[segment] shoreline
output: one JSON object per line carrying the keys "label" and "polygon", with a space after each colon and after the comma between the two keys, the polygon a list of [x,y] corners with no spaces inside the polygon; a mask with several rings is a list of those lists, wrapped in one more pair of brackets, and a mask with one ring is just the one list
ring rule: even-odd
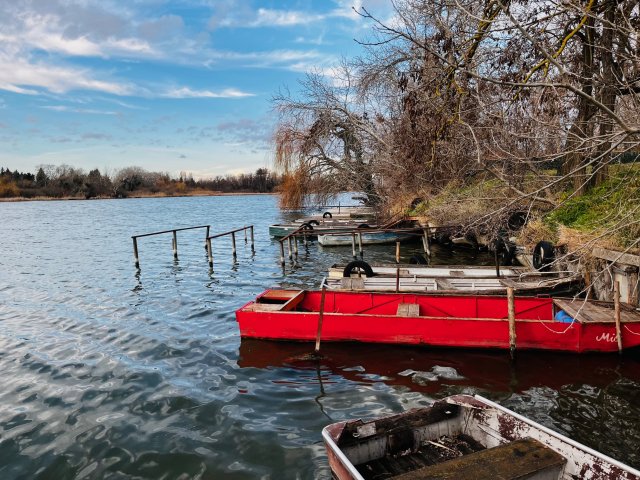
{"label": "shoreline", "polygon": [[136,194],[121,198],[113,197],[94,197],[90,198],[78,197],[35,197],[31,198],[23,197],[16,197],[0,198],[0,203],[5,203],[34,202],[41,201],[45,202],[50,201],[83,201],[106,200],[122,200],[148,198],[174,198],[197,197],[231,196],[254,195],[278,195],[278,193],[270,192],[216,192],[206,193],[199,192],[195,193],[185,193],[177,195],[157,194]]}

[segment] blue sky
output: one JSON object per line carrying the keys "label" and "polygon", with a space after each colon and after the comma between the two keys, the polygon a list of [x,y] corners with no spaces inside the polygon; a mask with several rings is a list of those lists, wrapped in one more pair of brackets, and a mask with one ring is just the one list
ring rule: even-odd
{"label": "blue sky", "polygon": [[0,166],[33,172],[39,164],[67,164],[87,170],[94,168],[111,171],[132,165],[176,175],[183,170],[204,177],[271,167],[271,136],[275,120],[270,99],[281,86],[295,90],[299,79],[310,69],[330,74],[332,65],[361,51],[353,39],[366,37],[371,25],[356,15],[352,8],[364,7],[381,16],[389,14],[390,0],[261,1],[219,0],[126,0],[0,0]]}

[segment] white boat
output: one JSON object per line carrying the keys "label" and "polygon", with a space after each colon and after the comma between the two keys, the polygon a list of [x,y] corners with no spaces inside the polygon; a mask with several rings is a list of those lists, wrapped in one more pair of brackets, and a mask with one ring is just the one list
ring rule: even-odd
{"label": "white boat", "polygon": [[520,294],[568,294],[580,283],[580,277],[573,275],[562,276],[552,273],[539,273],[523,267],[500,267],[500,277],[496,277],[496,267],[442,266],[435,267],[410,265],[386,266],[371,266],[361,261],[354,261],[345,266],[335,265],[330,268],[328,277],[323,282],[330,290],[381,292],[429,292],[454,293],[505,294],[507,287],[511,287]]}
{"label": "white boat", "polygon": [[[356,243],[359,242],[358,237],[361,233],[362,245],[379,245],[394,244],[399,241],[406,241],[410,239],[419,238],[415,235],[407,234],[403,233],[385,232],[366,233],[366,229],[361,232],[356,233]],[[353,243],[353,234],[349,233],[350,234],[332,234],[318,235],[318,244],[325,246],[351,246]]]}
{"label": "white boat", "polygon": [[[401,277],[432,278],[496,278],[496,269],[492,266],[447,266],[405,265],[392,266],[386,265],[378,265],[372,264],[370,266],[375,277],[396,277],[396,272],[399,267]],[[500,267],[500,273],[501,277],[517,277],[532,271],[525,267]],[[342,278],[347,265],[333,264],[329,270],[329,278]]]}
{"label": "white boat", "polygon": [[640,480],[640,471],[611,458],[480,396],[455,395],[434,403],[431,407],[411,410],[403,413],[369,421],[355,420],[331,424],[323,429],[322,433],[333,477],[339,480],[393,479],[398,480],[513,480],[517,479],[540,480]]}

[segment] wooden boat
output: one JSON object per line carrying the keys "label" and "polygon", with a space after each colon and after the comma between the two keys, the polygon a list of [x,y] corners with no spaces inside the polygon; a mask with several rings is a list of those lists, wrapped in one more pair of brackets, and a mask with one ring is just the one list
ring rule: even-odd
{"label": "wooden boat", "polygon": [[[316,229],[324,232],[333,230],[350,231],[356,229],[365,222],[361,220],[356,222],[352,219],[339,219],[333,220],[315,219],[312,231],[310,228],[308,235],[310,237],[317,237]],[[305,222],[314,222],[313,218],[306,218],[300,219],[290,223],[274,224],[269,226],[269,236],[276,238],[282,238],[300,229]],[[378,225],[367,223],[366,224],[372,227],[376,227]]]}
{"label": "wooden boat", "polygon": [[[474,348],[523,349],[540,349],[575,352],[612,352],[640,345],[640,313],[631,308],[621,311],[618,331],[611,305],[580,300],[527,297],[516,297],[514,303],[514,325],[516,341],[512,343],[509,328],[507,298],[497,296],[369,293],[326,291],[321,336],[323,341],[350,341]],[[318,328],[322,292],[297,290],[267,290],[238,310],[236,316],[242,337],[288,340],[314,341]]]}
{"label": "wooden boat", "polygon": [[[416,278],[426,277],[435,278],[447,277],[466,278],[495,278],[496,274],[495,266],[468,266],[454,265],[450,266],[444,265],[433,266],[421,265],[401,265],[395,266],[370,264],[374,276],[382,277],[391,277],[395,278],[397,268],[400,268],[400,275],[404,277]],[[532,270],[524,267],[511,267],[500,267],[500,275],[503,277],[518,277]],[[329,270],[329,278],[342,278],[347,265],[333,264]]]}
{"label": "wooden boat", "polygon": [[[383,245],[394,244],[399,241],[402,242],[412,239],[420,238],[415,235],[405,233],[387,232],[377,232],[367,233],[365,229],[361,232],[362,244],[365,245]],[[353,237],[351,233],[342,235],[338,234],[326,234],[318,235],[318,243],[323,246],[351,246],[353,241]]]}
{"label": "wooden boat", "polygon": [[438,267],[407,265],[394,267],[384,266],[370,266],[369,274],[354,273],[356,261],[345,266],[335,265],[330,268],[325,284],[331,290],[382,292],[414,292],[419,293],[428,292],[451,293],[505,294],[507,287],[511,287],[521,294],[568,294],[577,286],[581,284],[581,278],[573,275],[560,276],[554,273],[543,273],[532,271],[523,267],[512,267],[500,268],[500,277],[497,277],[495,268],[483,267],[460,267],[450,266]]}
{"label": "wooden boat", "polygon": [[331,424],[324,428],[322,433],[333,477],[339,480],[357,479],[434,480],[513,480],[518,479],[541,480],[640,480],[639,471],[566,437],[480,396],[455,395],[436,402],[431,406],[369,421],[355,420]]}

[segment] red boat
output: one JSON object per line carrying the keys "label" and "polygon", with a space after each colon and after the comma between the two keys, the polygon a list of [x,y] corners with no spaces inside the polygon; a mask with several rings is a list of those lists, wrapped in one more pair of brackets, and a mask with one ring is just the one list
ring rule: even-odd
{"label": "red boat", "polygon": [[509,301],[505,296],[444,296],[424,294],[393,294],[326,291],[322,311],[320,307],[323,293],[319,291],[289,290],[267,290],[238,310],[236,316],[242,337],[284,340],[313,341],[320,329],[322,341],[350,341],[474,348],[521,349],[538,349],[575,352],[611,352],[640,346],[640,313],[633,308],[622,305],[618,323],[612,305],[582,300],[515,297],[511,334],[509,318]]}

